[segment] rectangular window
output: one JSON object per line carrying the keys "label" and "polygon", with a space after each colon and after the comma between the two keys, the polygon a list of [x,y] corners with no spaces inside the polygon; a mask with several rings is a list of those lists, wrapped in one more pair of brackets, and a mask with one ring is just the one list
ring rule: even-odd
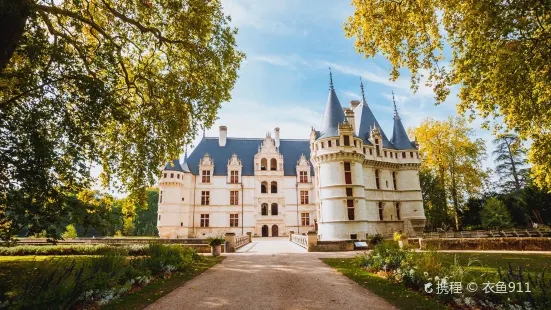
{"label": "rectangular window", "polygon": [[345,135],[343,136],[344,140],[344,146],[350,146],[350,139],[348,135]]}
{"label": "rectangular window", "polygon": [[164,178],[168,177],[167,176],[167,173],[164,173]]}
{"label": "rectangular window", "polygon": [[238,205],[239,203],[239,191],[230,191],[230,205]]}
{"label": "rectangular window", "polygon": [[203,170],[202,173],[202,183],[210,183],[210,170]]}
{"label": "rectangular window", "polygon": [[201,194],[201,205],[209,205],[210,203],[210,191],[202,191]]}
{"label": "rectangular window", "polygon": [[340,140],[338,139],[334,142],[336,142],[336,146],[340,146]]}
{"label": "rectangular window", "polygon": [[376,187],[376,189],[380,189],[380,172],[379,170],[375,170]]}
{"label": "rectangular window", "polygon": [[321,147],[323,150],[324,146],[324,142],[321,142]]}
{"label": "rectangular window", "polygon": [[348,197],[352,197],[353,195],[353,189],[351,188],[346,188],[346,196]]}
{"label": "rectangular window", "polygon": [[301,213],[301,222],[302,226],[309,226],[310,224],[310,220],[309,213]]}
{"label": "rectangular window", "polygon": [[355,139],[354,141],[354,147],[358,146],[357,145],[357,141]]}
{"label": "rectangular window", "polygon": [[160,194],[159,203],[162,203],[163,201],[163,191],[160,191]]}
{"label": "rectangular window", "polygon": [[390,153],[390,158],[393,158],[393,154],[395,153],[391,152]]}
{"label": "rectangular window", "polygon": [[332,143],[330,139],[328,142],[328,147],[331,147],[332,145]]}
{"label": "rectangular window", "polygon": [[200,221],[200,227],[209,227],[209,214],[201,214]]}
{"label": "rectangular window", "polygon": [[300,198],[301,204],[309,204],[309,202],[308,191],[300,191]]}
{"label": "rectangular window", "polygon": [[379,216],[379,220],[382,221],[383,219],[383,202],[379,202],[378,205]]}
{"label": "rectangular window", "polygon": [[400,204],[401,203],[397,202],[395,207],[396,209],[396,216],[397,220],[401,220]]}
{"label": "rectangular window", "polygon": [[180,179],[180,175],[178,173],[177,175],[177,179]]}
{"label": "rectangular window", "polygon": [[369,152],[370,153],[368,154],[373,155],[372,149],[370,147]]}
{"label": "rectangular window", "polygon": [[350,234],[350,239],[353,240],[357,240],[357,234]]}
{"label": "rectangular window", "polygon": [[352,199],[348,199],[347,202],[348,220],[354,220],[355,218],[355,214],[354,201]]}
{"label": "rectangular window", "polygon": [[239,215],[237,214],[230,214],[230,227],[238,227],[239,225]]}
{"label": "rectangular window", "polygon": [[300,171],[299,174],[299,182],[302,183],[306,183],[308,182],[308,178],[307,171]]}
{"label": "rectangular window", "polygon": [[396,190],[397,190],[397,172],[393,171],[395,172],[392,172],[393,182],[393,189]]}
{"label": "rectangular window", "polygon": [[347,162],[345,163],[344,164],[345,182],[345,184],[352,184],[351,169],[351,164]]}
{"label": "rectangular window", "polygon": [[379,139],[375,139],[376,154],[377,156],[381,156],[380,148]]}
{"label": "rectangular window", "polygon": [[238,171],[231,171],[230,174],[230,183],[234,183],[234,184],[239,182],[239,176]]}
{"label": "rectangular window", "polygon": [[387,151],[384,151],[384,156],[387,157]]}
{"label": "rectangular window", "polygon": [[363,150],[363,154],[366,154],[366,148],[364,146]]}
{"label": "rectangular window", "polygon": [[160,222],[161,218],[161,215],[158,215],[158,219]]}
{"label": "rectangular window", "polygon": [[172,172],[170,175],[170,178],[174,178],[174,174]]}
{"label": "rectangular window", "polygon": [[402,158],[406,158],[406,153],[404,152],[402,152]]}

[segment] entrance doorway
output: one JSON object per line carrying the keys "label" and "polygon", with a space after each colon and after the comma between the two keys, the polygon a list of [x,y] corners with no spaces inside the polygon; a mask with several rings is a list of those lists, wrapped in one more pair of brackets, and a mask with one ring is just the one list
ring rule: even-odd
{"label": "entrance doorway", "polygon": [[269,233],[269,229],[267,225],[263,225],[262,228],[262,237],[268,237]]}
{"label": "entrance doorway", "polygon": [[273,225],[272,228],[272,237],[278,237],[278,227],[277,225]]}

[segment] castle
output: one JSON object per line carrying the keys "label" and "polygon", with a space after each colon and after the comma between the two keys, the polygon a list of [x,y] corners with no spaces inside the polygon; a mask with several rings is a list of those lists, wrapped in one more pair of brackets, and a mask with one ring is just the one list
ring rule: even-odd
{"label": "castle", "polygon": [[362,100],[351,101],[350,107],[343,108],[336,95],[331,76],[329,93],[320,129],[311,128],[309,140],[280,139],[280,128],[274,128],[274,138],[269,132],[264,139],[228,137],[226,126],[220,126],[219,137],[204,137],[182,164],[177,160],[167,163],[159,181],[160,191],[157,226],[161,238],[202,238],[222,235],[227,232],[243,235],[249,232],[256,236],[283,236],[290,232],[301,233],[316,229],[319,240],[362,239],[374,234],[389,235],[398,230],[406,231],[410,236],[423,231],[425,220],[419,177],[419,157],[416,143],[410,141],[395,106],[393,137],[388,139],[366,102],[361,82]]}

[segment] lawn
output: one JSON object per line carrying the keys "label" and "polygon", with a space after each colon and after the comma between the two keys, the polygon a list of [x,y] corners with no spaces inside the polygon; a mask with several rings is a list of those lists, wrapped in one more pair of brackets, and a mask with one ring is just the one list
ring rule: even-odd
{"label": "lawn", "polygon": [[[441,253],[440,251],[438,258],[444,267],[450,267],[457,261],[458,265],[463,267],[468,275],[474,280],[481,283],[483,278],[495,278],[499,268],[505,273],[510,263],[515,272],[520,267],[524,273],[529,273],[533,275],[542,271],[551,269],[551,255],[531,254],[489,253]],[[435,299],[418,292],[412,290],[401,284],[393,283],[355,265],[354,259],[350,258],[344,259],[334,258],[336,259],[322,259],[325,263],[334,268],[367,289],[386,300],[400,309],[444,309],[447,307]]]}

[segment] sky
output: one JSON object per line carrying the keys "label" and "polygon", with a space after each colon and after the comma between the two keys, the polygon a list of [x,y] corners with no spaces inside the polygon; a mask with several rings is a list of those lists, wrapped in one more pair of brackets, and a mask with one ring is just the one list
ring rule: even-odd
{"label": "sky", "polygon": [[[206,137],[218,137],[221,124],[227,126],[228,137],[262,138],[276,127],[280,127],[280,138],[285,139],[308,139],[311,126],[319,129],[328,95],[329,85],[329,67],[331,67],[336,93],[343,107],[348,106],[350,101],[361,99],[360,76],[363,80],[367,102],[387,135],[392,137],[393,119],[392,90],[395,94],[397,108],[405,128],[416,126],[429,117],[438,120],[457,115],[457,89],[453,89],[446,102],[435,107],[433,90],[421,84],[416,94],[411,90],[408,70],[403,70],[399,79],[394,82],[389,81],[391,65],[382,55],[367,59],[357,53],[354,48],[354,38],[348,39],[344,36],[343,23],[354,12],[349,0],[222,0],[224,13],[231,16],[231,25],[238,28],[237,47],[247,55],[238,73],[239,77],[231,93],[232,99],[228,102],[223,103],[214,126],[206,131]],[[476,120],[469,125],[475,132],[475,137],[485,139],[488,157],[482,165],[493,169],[491,133],[480,127],[482,120]],[[201,132],[187,149],[190,153],[201,138]]]}
{"label": "sky", "polygon": [[[381,54],[368,60],[354,50],[354,38],[348,39],[344,35],[343,24],[354,11],[348,0],[306,0],[297,1],[287,0],[270,1],[244,0],[222,0],[224,13],[231,16],[231,25],[238,28],[237,47],[246,54],[246,59],[242,64],[230,101],[223,104],[214,126],[206,131],[206,136],[217,137],[220,125],[228,126],[228,137],[254,137],[263,138],[268,131],[273,132],[273,128],[280,127],[281,139],[291,138],[308,139],[311,126],[319,129],[327,99],[329,84],[329,67],[331,67],[336,92],[342,106],[349,106],[349,101],[361,99],[360,76],[363,80],[367,101],[388,137],[392,135],[393,117],[392,90],[395,94],[398,111],[406,128],[418,125],[428,117],[442,121],[452,115],[456,115],[457,93],[455,88],[445,103],[435,106],[434,94],[430,88],[421,85],[415,94],[410,88],[410,77],[407,71],[394,83],[389,80],[391,65]],[[475,131],[475,135],[487,141],[488,155],[493,150],[491,132],[480,128],[481,120],[477,120],[470,125]],[[483,165],[493,167],[493,161],[490,155]],[[202,134],[199,134],[194,144],[199,143]]]}

